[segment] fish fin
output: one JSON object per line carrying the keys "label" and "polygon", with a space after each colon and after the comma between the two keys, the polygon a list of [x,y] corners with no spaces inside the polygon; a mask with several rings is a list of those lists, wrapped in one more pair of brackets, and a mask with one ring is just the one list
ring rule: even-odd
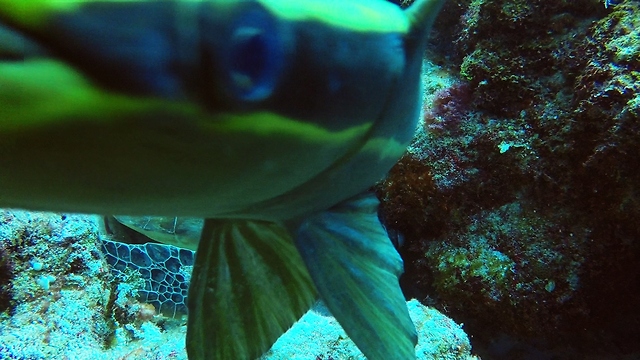
{"label": "fish fin", "polygon": [[288,231],[276,223],[260,221],[206,219],[201,239],[195,258],[188,299],[189,315],[187,334],[187,350],[189,359],[254,359],[266,352],[278,338],[284,332],[308,310],[317,297],[312,281]]}
{"label": "fish fin", "polygon": [[318,290],[327,306],[349,336],[369,360],[387,359],[402,360],[415,359],[415,345],[417,341],[417,335],[400,288],[398,279],[403,270],[402,260],[392,244],[377,217],[378,201],[373,194],[357,197],[304,220],[298,229],[296,245],[304,260]]}
{"label": "fish fin", "polygon": [[411,28],[411,32],[415,33],[416,32],[427,35],[431,28],[440,10],[444,4],[446,0],[417,0],[408,8],[405,11],[410,23]]}

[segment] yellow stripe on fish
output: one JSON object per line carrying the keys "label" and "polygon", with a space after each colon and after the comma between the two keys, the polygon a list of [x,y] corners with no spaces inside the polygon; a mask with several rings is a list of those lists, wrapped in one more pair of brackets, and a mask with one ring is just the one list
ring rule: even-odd
{"label": "yellow stripe on fish", "polygon": [[[388,2],[360,0],[351,1],[335,0],[315,0],[301,1],[279,0],[256,0],[276,16],[289,21],[319,21],[329,26],[347,29],[351,31],[374,32],[393,32],[406,33],[410,27],[409,21],[398,7]],[[0,0],[3,16],[30,28],[46,25],[47,20],[61,13],[69,13],[82,11],[83,6],[99,3],[124,3],[157,2],[162,0],[33,0],[18,2],[10,0]],[[195,0],[181,1],[169,0],[176,4],[195,3],[208,3],[218,8],[232,7],[237,5],[239,1],[235,0]]]}

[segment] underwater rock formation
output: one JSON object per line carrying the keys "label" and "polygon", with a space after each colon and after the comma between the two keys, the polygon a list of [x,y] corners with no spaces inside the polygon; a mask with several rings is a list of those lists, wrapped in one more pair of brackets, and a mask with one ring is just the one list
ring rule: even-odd
{"label": "underwater rock formation", "polygon": [[[556,354],[579,356],[592,352],[605,356],[621,356],[640,352],[640,316],[635,305],[640,302],[640,284],[637,270],[640,265],[640,191],[640,167],[638,162],[640,138],[640,2],[632,1],[609,2],[606,9],[599,1],[566,1],[474,0],[447,4],[435,28],[434,50],[441,58],[429,73],[450,72],[452,79],[426,101],[423,123],[408,153],[377,188],[382,205],[380,214],[388,228],[404,236],[405,275],[403,281],[405,292],[433,305],[464,324],[479,348],[490,349],[504,333],[513,346],[478,353],[493,359],[519,358],[515,351],[527,347],[532,353],[557,350]],[[573,346],[583,353],[565,352]],[[438,46],[450,39],[453,46]]]}

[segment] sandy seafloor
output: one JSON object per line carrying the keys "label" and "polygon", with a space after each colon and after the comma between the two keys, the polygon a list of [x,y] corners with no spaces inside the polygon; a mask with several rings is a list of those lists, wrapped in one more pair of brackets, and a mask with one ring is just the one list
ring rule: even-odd
{"label": "sandy seafloor", "polygon": [[[186,319],[172,319],[149,313],[149,307],[136,301],[136,279],[115,279],[100,249],[100,239],[106,236],[100,229],[100,217],[94,216],[28,212],[11,210],[0,210],[0,359],[186,359],[185,343]],[[323,306],[320,302],[274,344],[261,359],[365,359]],[[436,310],[422,306],[416,301],[410,301],[409,307],[420,336],[416,350],[419,359],[473,359],[469,340],[462,327]]]}

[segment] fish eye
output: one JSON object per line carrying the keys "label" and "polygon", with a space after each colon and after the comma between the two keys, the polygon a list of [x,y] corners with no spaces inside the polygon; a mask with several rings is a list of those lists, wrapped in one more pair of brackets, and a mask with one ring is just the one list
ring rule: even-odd
{"label": "fish eye", "polygon": [[230,89],[234,96],[244,101],[258,101],[263,100],[270,96],[277,84],[281,72],[284,55],[284,46],[276,21],[263,11],[253,10],[242,15],[236,22],[233,28],[227,53],[228,76]]}

